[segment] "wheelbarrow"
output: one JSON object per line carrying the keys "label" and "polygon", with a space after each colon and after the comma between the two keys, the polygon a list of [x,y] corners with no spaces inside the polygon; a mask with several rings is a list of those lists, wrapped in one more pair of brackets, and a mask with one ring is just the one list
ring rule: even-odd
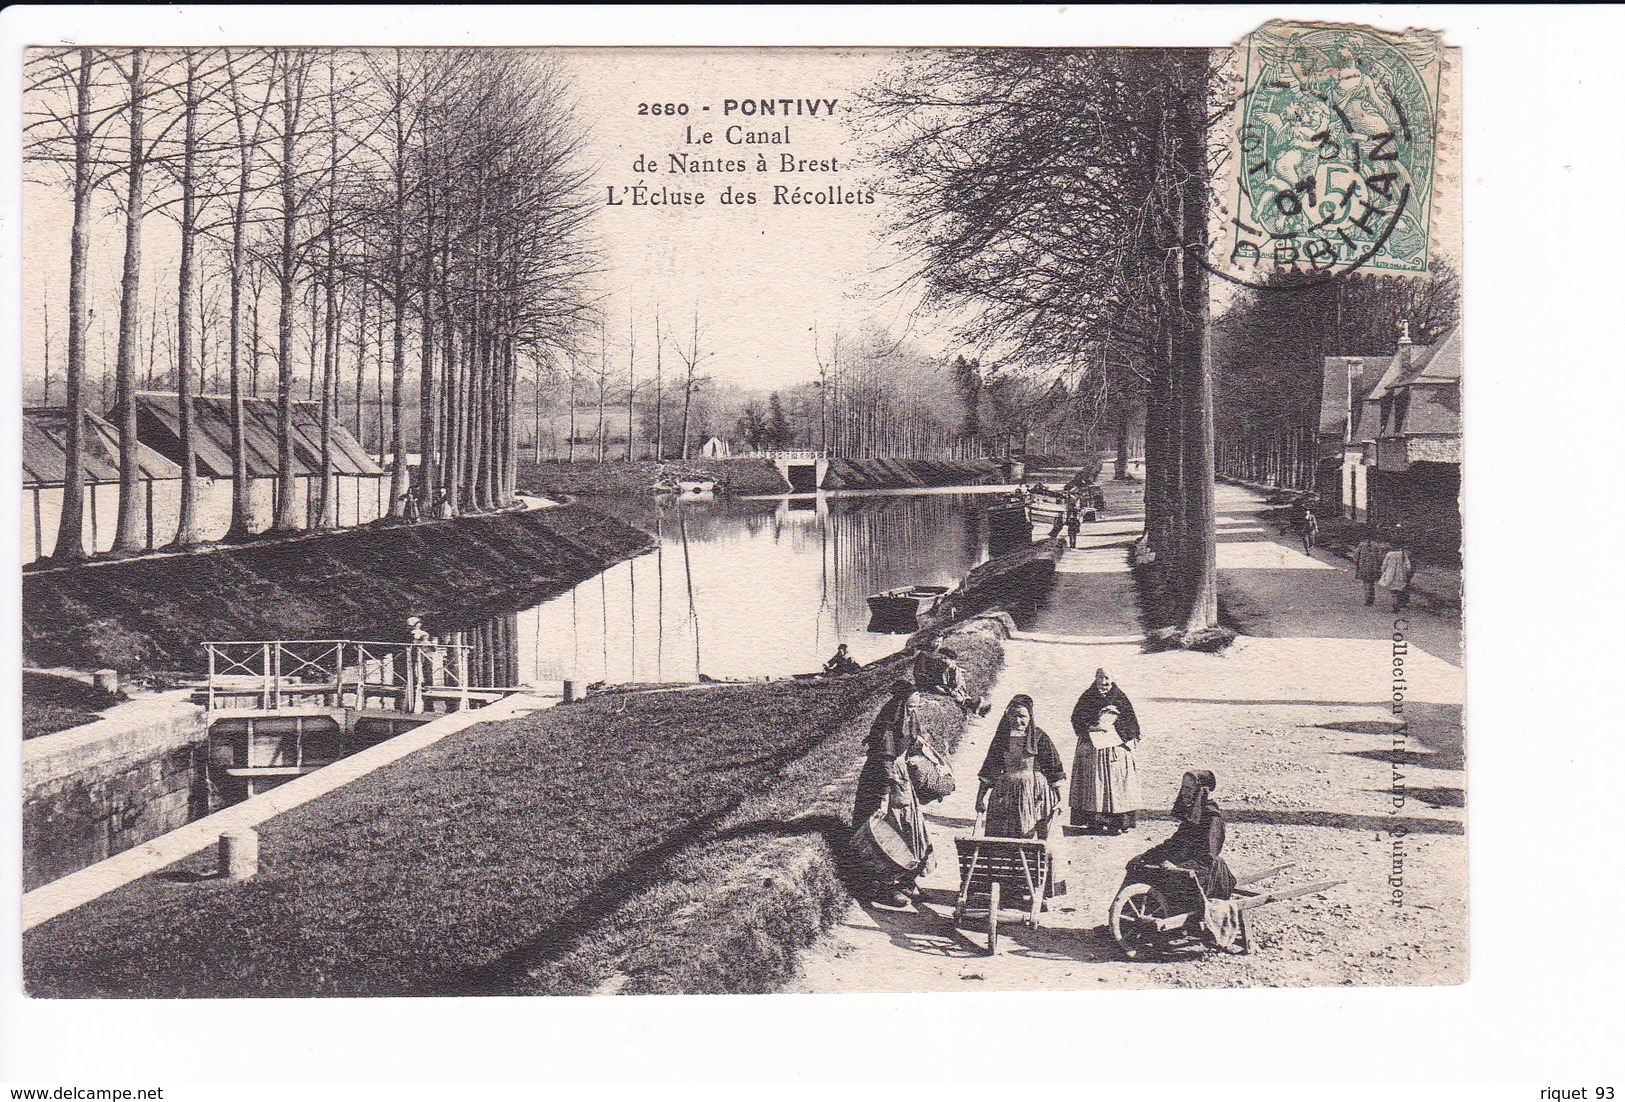
{"label": "wheelbarrow", "polygon": [[1131,864],[1109,910],[1109,930],[1122,955],[1131,960],[1162,959],[1181,951],[1214,949],[1242,954],[1251,951],[1250,910],[1269,904],[1326,890],[1347,881],[1327,881],[1290,889],[1266,889],[1255,886],[1294,866],[1291,862],[1238,877],[1231,899],[1209,900],[1194,871],[1165,861],[1154,864]]}
{"label": "wheelbarrow", "polygon": [[955,928],[962,926],[966,917],[986,916],[989,956],[998,952],[1000,922],[1014,914],[1017,920],[1032,929],[1039,928],[1045,899],[1067,893],[1065,883],[1054,878],[1055,861],[1046,841],[984,836],[985,814],[979,812],[972,836],[955,838],[960,871],[960,885],[953,918]]}

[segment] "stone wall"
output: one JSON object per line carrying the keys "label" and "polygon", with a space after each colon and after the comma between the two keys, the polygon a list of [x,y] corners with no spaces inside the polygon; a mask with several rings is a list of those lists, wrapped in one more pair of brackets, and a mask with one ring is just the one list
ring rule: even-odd
{"label": "stone wall", "polygon": [[207,812],[205,769],[207,737],[202,708],[188,702],[186,693],[172,693],[115,707],[100,721],[33,739],[23,743],[22,807],[24,891],[28,891],[182,826]]}

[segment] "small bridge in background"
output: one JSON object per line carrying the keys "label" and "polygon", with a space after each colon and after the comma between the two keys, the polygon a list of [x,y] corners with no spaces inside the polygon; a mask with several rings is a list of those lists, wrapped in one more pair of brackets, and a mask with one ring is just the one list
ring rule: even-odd
{"label": "small bridge in background", "polygon": [[829,462],[826,456],[816,450],[783,450],[760,453],[762,457],[770,459],[774,462],[794,493],[813,493],[822,486]]}
{"label": "small bridge in background", "polygon": [[470,682],[470,645],[457,643],[397,643],[341,640],[207,642],[209,681],[195,696],[207,709],[210,784],[222,803],[235,803],[446,714],[492,703],[522,688],[473,686]]}

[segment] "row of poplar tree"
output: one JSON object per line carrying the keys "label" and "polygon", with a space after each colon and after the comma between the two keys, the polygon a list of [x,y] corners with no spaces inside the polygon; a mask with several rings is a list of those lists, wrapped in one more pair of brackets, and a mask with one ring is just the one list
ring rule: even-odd
{"label": "row of poplar tree", "polygon": [[[334,438],[342,381],[358,375],[367,350],[368,312],[391,365],[390,514],[406,515],[412,498],[431,516],[499,508],[512,500],[516,459],[514,426],[520,358],[544,359],[568,340],[588,310],[584,285],[592,270],[582,129],[571,111],[565,78],[547,57],[522,51],[233,48],[177,50],[72,48],[34,51],[27,60],[26,163],[32,176],[67,189],[73,204],[68,283],[67,472],[57,558],[82,556],[83,497],[82,430],[86,375],[87,275],[93,262],[91,222],[109,204],[124,224],[116,371],[121,486],[116,551],[140,548],[145,530],[138,466],[136,389],[143,232],[153,217],[174,220],[180,246],[159,277],[176,280],[176,371],[183,459],[178,544],[196,542],[196,490],[191,397],[199,368],[196,341],[199,281],[212,276],[228,283],[227,348],[233,428],[233,537],[246,536],[251,513],[243,402],[251,354],[244,339],[251,279],[274,287],[278,423],[276,531],[327,525],[334,514]],[[293,416],[296,311],[304,307],[319,338],[321,476],[313,480],[306,516],[296,506]],[[409,368],[417,382],[416,472],[407,465],[405,427]]]}

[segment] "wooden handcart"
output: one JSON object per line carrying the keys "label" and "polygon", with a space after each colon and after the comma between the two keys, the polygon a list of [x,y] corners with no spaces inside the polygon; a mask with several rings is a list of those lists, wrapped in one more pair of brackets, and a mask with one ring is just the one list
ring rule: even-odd
{"label": "wooden handcart", "polygon": [[1045,899],[1065,893],[1065,886],[1054,877],[1055,861],[1046,841],[984,836],[985,814],[979,812],[972,837],[955,837],[960,873],[960,885],[954,915],[954,926],[961,927],[967,917],[986,916],[989,956],[998,952],[1000,922],[1012,913],[1026,926],[1036,929],[1040,925]]}
{"label": "wooden handcart", "polygon": [[1256,884],[1294,866],[1291,862],[1238,877],[1231,899],[1210,901],[1194,871],[1166,862],[1155,864],[1130,864],[1122,886],[1110,906],[1108,923],[1112,937],[1126,958],[1133,960],[1162,959],[1184,950],[1204,951],[1210,949],[1244,953],[1252,949],[1248,911],[1267,904],[1323,891],[1347,881],[1328,881],[1286,890],[1255,888]]}

